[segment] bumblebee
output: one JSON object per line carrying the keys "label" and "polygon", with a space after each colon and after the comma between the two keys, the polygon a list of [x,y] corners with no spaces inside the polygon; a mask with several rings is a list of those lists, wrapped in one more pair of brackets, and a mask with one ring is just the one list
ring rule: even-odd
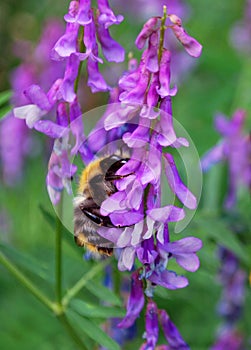
{"label": "bumblebee", "polygon": [[79,183],[78,194],[74,199],[74,236],[76,244],[82,247],[84,246],[95,255],[111,256],[113,253],[112,243],[99,235],[97,231],[100,226],[108,227],[115,227],[108,216],[101,215],[100,208],[102,202],[117,191],[114,181],[125,177],[129,175],[116,175],[116,173],[130,158],[122,158],[121,156],[111,155],[111,156],[100,158],[90,163],[83,171],[80,177]]}

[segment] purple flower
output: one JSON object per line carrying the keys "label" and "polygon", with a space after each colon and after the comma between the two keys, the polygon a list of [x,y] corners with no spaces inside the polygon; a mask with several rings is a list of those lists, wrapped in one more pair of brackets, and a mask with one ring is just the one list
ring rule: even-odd
{"label": "purple flower", "polygon": [[229,181],[228,192],[225,203],[226,208],[233,208],[236,202],[236,198],[239,185],[242,183],[249,188],[251,181],[251,172],[249,160],[250,154],[250,143],[248,135],[245,135],[242,131],[246,113],[242,110],[238,110],[233,114],[232,120],[228,120],[224,115],[217,115],[215,119],[215,126],[222,136],[221,142],[211,149],[202,159],[202,167],[205,172],[214,164],[221,161],[225,161],[228,163],[229,173]]}
{"label": "purple flower", "polygon": [[76,96],[74,84],[78,74],[79,64],[80,62],[78,56],[73,53],[73,55],[72,53],[67,61],[67,64],[63,81],[60,90],[63,100],[67,102],[73,102]]}
{"label": "purple flower", "polygon": [[197,206],[197,201],[195,197],[190,191],[183,183],[180,177],[177,169],[172,155],[168,153],[166,154],[165,155],[165,171],[168,181],[170,187],[172,191],[176,194],[179,199],[184,205],[190,209],[195,209]]}
{"label": "purple flower", "polygon": [[[5,184],[11,186],[15,185],[18,180],[22,177],[22,172],[24,160],[25,156],[30,153],[31,147],[32,142],[28,134],[27,128],[23,120],[17,120],[11,113],[1,120],[0,127],[0,155],[2,166],[2,173],[3,179]],[[12,142],[14,138],[15,142]]]}
{"label": "purple flower", "polygon": [[115,62],[119,63],[124,61],[125,53],[125,52],[124,48],[113,39],[110,34],[108,29],[103,24],[99,24],[97,28],[97,32],[102,51],[107,61],[111,62]]}
{"label": "purple flower", "polygon": [[156,304],[151,300],[150,300],[147,305],[146,312],[146,332],[144,337],[146,338],[147,342],[144,348],[142,349],[149,350],[154,350],[158,340],[159,329],[158,324],[158,309]]}
{"label": "purple flower", "polygon": [[[60,37],[54,46],[51,52],[51,57],[55,60],[62,60],[68,57],[73,53],[77,53],[77,40],[78,36],[79,24],[76,22],[68,22],[67,24],[65,33]],[[79,4],[78,1],[71,1],[69,7],[69,11],[68,16],[66,16],[67,21],[71,18],[75,18],[77,13]]]}
{"label": "purple flower", "polygon": [[48,192],[51,200],[55,206],[60,201],[61,193],[65,187],[69,195],[72,193],[71,186],[71,178],[76,173],[77,167],[69,161],[69,158],[67,152],[68,149],[67,138],[64,138],[61,143],[58,139],[54,143],[53,151],[50,158],[48,166],[48,172],[46,180]]}
{"label": "purple flower", "polygon": [[160,63],[160,69],[159,76],[160,88],[157,89],[158,94],[163,98],[169,96],[175,96],[177,92],[177,88],[175,87],[171,89],[170,86],[170,59],[171,54],[169,50],[164,50],[162,54],[162,57]]}
{"label": "purple flower", "polygon": [[176,273],[172,271],[165,270],[161,272],[154,272],[150,275],[149,280],[156,285],[159,285],[165,288],[172,290],[183,288],[184,288],[188,285],[188,281],[186,277],[177,275]]}
{"label": "purple flower", "polygon": [[[200,239],[193,237],[186,237],[184,238],[174,242],[169,242],[162,246],[163,250],[171,255],[171,257],[175,258],[177,263],[186,270],[193,272],[195,272],[199,267],[199,260],[196,254],[197,251],[201,249],[202,245],[202,243]],[[161,245],[160,248],[161,250]]]}
{"label": "purple flower", "polygon": [[123,21],[124,17],[121,15],[115,16],[112,10],[109,5],[108,0],[98,0],[98,8],[100,12],[98,19],[98,22],[103,25],[104,25],[105,29],[114,24],[119,24]]}
{"label": "purple flower", "polygon": [[143,49],[143,48],[145,45],[148,38],[155,32],[160,29],[160,19],[157,17],[152,17],[154,18],[150,18],[144,25],[143,28],[137,37],[135,43],[138,49]]}
{"label": "purple flower", "polygon": [[195,57],[199,57],[201,54],[202,50],[202,46],[197,40],[190,36],[188,34],[182,26],[182,22],[180,18],[178,16],[174,15],[170,15],[169,18],[173,24],[171,27],[175,36],[181,43],[190,56]]}
{"label": "purple flower", "polygon": [[118,325],[118,327],[123,328],[127,328],[133,325],[135,321],[138,317],[144,305],[144,297],[143,284],[142,280],[139,279],[139,275],[138,270],[131,275],[131,290],[129,298],[127,304],[127,312],[125,317]]}
{"label": "purple flower", "polygon": [[251,35],[251,28],[250,24],[251,12],[251,2],[250,0],[246,0],[246,5],[244,8],[243,18],[236,23],[232,29],[230,35],[231,40],[234,47],[238,50],[245,53],[250,54],[250,44],[249,46]]}
{"label": "purple flower", "polygon": [[185,342],[181,336],[178,330],[169,317],[165,310],[160,310],[159,313],[159,319],[165,336],[167,340],[171,350],[179,349],[180,350],[189,350],[190,348]]}
{"label": "purple flower", "polygon": [[78,24],[83,26],[88,24],[92,21],[91,12],[91,1],[89,0],[79,0],[79,2],[75,1],[72,2],[70,6],[69,13],[64,16],[65,21],[69,23],[78,23]]}
{"label": "purple flower", "polygon": [[[35,80],[41,86],[42,90],[48,90],[52,83],[62,75],[63,71],[63,63],[51,61],[49,57],[50,51],[57,38],[64,31],[59,21],[54,19],[46,22],[43,29],[40,41],[35,49],[32,44],[30,51],[22,52],[22,64],[11,73],[11,85],[13,92],[13,96],[11,100],[12,104],[16,107],[22,106],[30,102],[29,96],[22,92],[27,91]],[[36,154],[39,150],[38,143],[28,130],[23,120],[16,119],[13,114],[4,119],[1,123],[0,128],[1,140],[0,144],[1,152],[1,160],[3,171],[4,181],[10,185],[14,185],[17,180],[22,176],[22,167],[26,156]],[[37,120],[47,111],[41,112],[40,108],[30,105],[22,111],[28,110],[32,111],[26,123],[31,126],[33,125],[32,119]],[[16,139],[14,144],[13,139],[9,137],[10,133]],[[20,43],[18,41],[15,47],[19,47]],[[20,55],[20,49],[15,54]],[[37,114],[41,114],[37,119]],[[37,124],[37,129],[41,126]]]}
{"label": "purple flower", "polygon": [[221,331],[217,340],[215,344],[211,349],[212,350],[242,350],[244,345],[243,342],[243,337],[237,330],[233,329],[227,329],[229,328],[221,330]]}

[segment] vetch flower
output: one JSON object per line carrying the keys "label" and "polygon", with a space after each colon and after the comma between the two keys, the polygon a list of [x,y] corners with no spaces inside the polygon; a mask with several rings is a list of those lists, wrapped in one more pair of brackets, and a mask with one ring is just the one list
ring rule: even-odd
{"label": "vetch flower", "polygon": [[[41,36],[37,46],[33,48],[32,44],[28,43],[30,50],[22,50],[22,42],[15,42],[14,54],[21,58],[21,63],[11,74],[11,87],[13,92],[11,102],[16,107],[20,107],[31,102],[23,92],[28,90],[35,80],[44,92],[50,89],[51,84],[61,76],[64,68],[62,62],[55,62],[50,59],[50,51],[57,38],[62,34],[63,30],[61,23],[53,18],[45,22]],[[17,119],[13,113],[7,116],[0,122],[0,154],[3,175],[3,179],[6,184],[13,186],[22,176],[24,162],[26,157],[36,155],[41,151],[40,142],[31,133],[25,124],[32,126],[32,118],[39,119],[44,113],[36,106],[32,105],[22,110],[28,117],[28,124],[23,120]],[[34,115],[42,113],[38,118]],[[9,138],[10,132],[13,137]],[[27,114],[27,109],[31,112]],[[37,125],[38,129],[41,126]]]}
{"label": "vetch flower", "polygon": [[178,330],[174,324],[170,319],[168,315],[165,310],[160,310],[159,313],[159,319],[165,336],[171,349],[188,350],[191,348],[185,343]]}
{"label": "vetch flower", "polygon": [[215,125],[218,132],[222,135],[222,139],[218,144],[205,154],[202,160],[202,168],[204,171],[208,171],[212,165],[221,161],[227,161],[229,172],[229,177],[228,192],[225,201],[225,207],[229,209],[235,206],[238,189],[241,184],[249,188],[251,183],[250,151],[250,143],[249,136],[244,134],[243,127],[246,115],[245,110],[238,110],[232,115],[232,120],[228,120],[224,115],[217,115],[215,119]]}
{"label": "vetch flower", "polygon": [[132,326],[139,315],[144,305],[144,297],[143,284],[142,280],[139,279],[139,272],[137,271],[131,275],[131,290],[127,305],[127,312],[125,318],[119,323],[118,327],[125,328]]}
{"label": "vetch flower", "polygon": [[143,348],[143,349],[147,350],[154,350],[158,340],[159,331],[158,322],[158,309],[156,304],[151,300],[150,300],[147,305],[146,312],[146,330],[144,338],[146,338],[147,342]]}
{"label": "vetch flower", "polygon": [[67,138],[64,138],[61,143],[58,139],[54,143],[53,151],[50,158],[48,166],[48,172],[46,180],[48,192],[51,200],[55,206],[60,201],[61,193],[65,187],[69,195],[72,193],[71,186],[71,179],[77,170],[77,167],[70,162],[68,154],[68,147]]}

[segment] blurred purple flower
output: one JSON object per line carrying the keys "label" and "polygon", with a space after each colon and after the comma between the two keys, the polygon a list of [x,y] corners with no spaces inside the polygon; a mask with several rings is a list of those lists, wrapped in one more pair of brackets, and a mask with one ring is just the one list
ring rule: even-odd
{"label": "blurred purple flower", "polygon": [[[62,33],[63,29],[60,22],[54,19],[46,21],[39,43],[36,48],[24,52],[21,57],[22,61],[21,65],[12,72],[11,79],[11,85],[13,92],[12,102],[14,106],[18,107],[28,103],[28,97],[22,93],[32,85],[35,80],[43,89],[47,90],[51,85],[63,72],[63,64],[60,62],[54,62],[49,59],[49,54],[52,46],[55,42],[57,37]],[[0,146],[2,169],[4,182],[9,185],[14,185],[17,180],[21,178],[24,160],[26,156],[31,155],[36,153],[36,142],[26,126],[24,121],[16,119],[12,113],[0,122]],[[43,113],[36,105],[31,105],[24,109],[31,112],[28,121],[33,126],[33,118],[36,120],[41,117]],[[16,55],[20,56],[20,52],[15,49],[21,46],[23,42],[17,42],[14,49]],[[38,124],[38,129],[42,126]],[[45,130],[49,125],[45,126]],[[12,142],[15,138],[15,143]]]}
{"label": "blurred purple flower", "polygon": [[234,329],[229,328],[231,329],[226,328],[226,329],[221,330],[218,338],[215,344],[211,349],[212,350],[242,350],[244,349],[243,338],[241,334],[237,331]]}
{"label": "blurred purple flower", "polygon": [[207,153],[206,153],[202,159],[202,167],[204,171],[208,171],[215,163],[222,161],[226,161],[228,166],[229,176],[228,193],[225,202],[225,207],[229,209],[234,207],[236,202],[237,192],[240,184],[243,184],[249,188],[251,183],[250,148],[250,143],[249,136],[243,133],[243,126],[246,114],[244,110],[238,110],[232,115],[232,120],[228,120],[224,115],[217,115],[215,119],[215,126],[217,130],[222,136],[222,140]]}
{"label": "blurred purple flower", "polygon": [[251,2],[250,0],[246,0],[246,2],[243,13],[243,18],[236,23],[232,29],[230,33],[230,39],[232,43],[232,44],[238,51],[250,54],[251,29],[250,21],[251,17]]}

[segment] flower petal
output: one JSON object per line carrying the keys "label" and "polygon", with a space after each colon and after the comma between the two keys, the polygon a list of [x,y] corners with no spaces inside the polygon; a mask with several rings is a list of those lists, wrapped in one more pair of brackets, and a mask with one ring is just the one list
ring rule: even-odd
{"label": "flower petal", "polygon": [[186,287],[188,285],[188,281],[186,277],[177,275],[175,272],[165,270],[158,274],[154,271],[152,274],[149,278],[150,281],[156,284],[172,290]]}
{"label": "flower petal", "polygon": [[189,189],[185,186],[180,177],[177,169],[175,164],[173,156],[171,154],[167,153],[166,155],[165,153],[165,171],[168,181],[168,183],[172,191],[176,194],[179,199],[187,208],[191,209],[195,209],[197,205],[197,201],[196,198]]}
{"label": "flower petal", "polygon": [[149,215],[153,220],[164,223],[168,221],[174,222],[182,220],[185,216],[185,213],[183,209],[170,205],[164,207],[151,209],[152,210],[147,210],[147,215]]}

